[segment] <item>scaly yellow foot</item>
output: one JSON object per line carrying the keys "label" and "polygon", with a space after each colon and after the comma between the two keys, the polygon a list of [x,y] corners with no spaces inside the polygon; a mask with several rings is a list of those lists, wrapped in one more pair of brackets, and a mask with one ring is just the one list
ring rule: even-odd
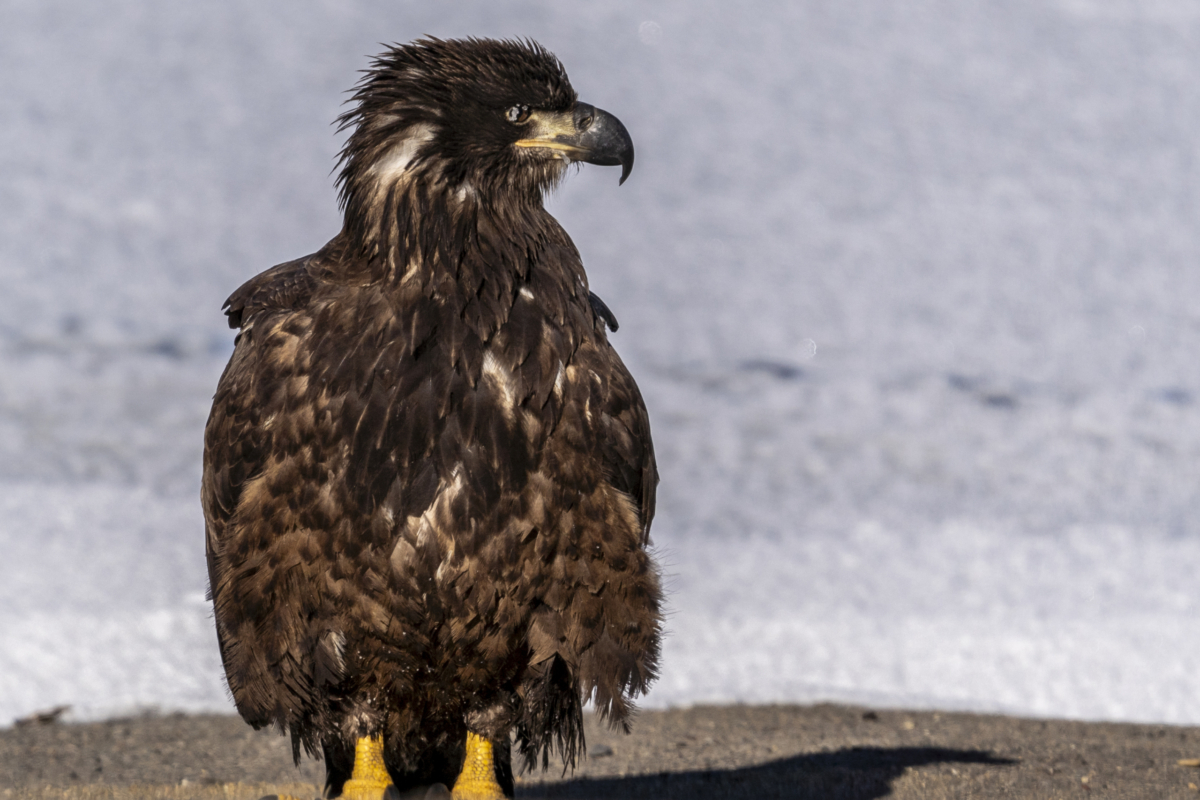
{"label": "scaly yellow foot", "polygon": [[357,738],[355,752],[355,759],[351,777],[344,785],[341,797],[347,800],[382,800],[398,796],[398,792],[393,786],[383,760],[383,736]]}
{"label": "scaly yellow foot", "polygon": [[453,800],[505,800],[505,796],[496,779],[492,742],[468,731],[466,746],[466,755],[462,770],[452,790]]}

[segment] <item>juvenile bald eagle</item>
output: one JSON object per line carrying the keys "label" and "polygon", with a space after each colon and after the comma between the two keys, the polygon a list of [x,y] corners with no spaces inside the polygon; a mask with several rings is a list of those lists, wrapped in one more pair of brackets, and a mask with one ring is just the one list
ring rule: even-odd
{"label": "juvenile bald eagle", "polygon": [[270,268],[238,289],[226,303],[230,325],[241,329],[206,424],[203,491],[210,584],[222,659],[237,709],[255,727],[274,725],[291,733],[294,753],[324,754],[329,796],[380,797],[386,789],[445,783],[460,797],[512,796],[511,741],[528,764],[546,766],[554,749],[571,765],[582,744],[581,707],[588,700],[614,724],[625,725],[634,699],[654,679],[659,652],[661,595],[657,569],[647,551],[657,478],[647,414],[637,386],[606,338],[607,308],[590,294],[579,254],[542,199],[573,161],[632,168],[633,142],[617,118],[578,100],[558,59],[534,42],[426,39],[390,49],[374,61],[340,121],[349,134],[338,180],[345,224],[338,235],[313,255]]}

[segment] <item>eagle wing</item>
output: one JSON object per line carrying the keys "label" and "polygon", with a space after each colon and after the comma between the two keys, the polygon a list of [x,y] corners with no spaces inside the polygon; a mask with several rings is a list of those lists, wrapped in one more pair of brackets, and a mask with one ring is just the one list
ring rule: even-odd
{"label": "eagle wing", "polygon": [[[214,551],[214,536],[218,537],[236,508],[243,484],[260,470],[265,457],[258,408],[236,402],[236,398],[249,396],[248,383],[254,373],[245,366],[253,348],[248,341],[243,347],[242,339],[255,315],[264,312],[293,310],[306,304],[318,282],[311,267],[319,256],[314,254],[274,266],[243,284],[224,303],[230,328],[243,329],[235,341],[235,351],[220,380],[211,416],[206,429],[206,453],[202,495],[208,532],[207,551],[211,570]],[[219,431],[226,435],[218,438],[214,434]]]}
{"label": "eagle wing", "polygon": [[649,543],[649,533],[655,510],[658,477],[647,410],[639,390],[633,378],[614,350],[609,349],[610,364],[602,406],[600,452],[600,461],[612,486],[630,496],[639,510],[642,527],[641,542],[643,546]]}
{"label": "eagle wing", "polygon": [[[242,285],[225,303],[230,326],[240,329],[233,354],[219,382],[206,430],[202,501],[206,525],[206,554],[220,650],[233,696],[246,720],[257,727],[276,721],[272,715],[292,703],[305,705],[310,694],[314,664],[304,665],[309,643],[295,631],[252,631],[248,627],[257,621],[256,607],[278,593],[293,592],[296,587],[279,587],[295,564],[278,564],[283,548],[266,541],[247,541],[246,532],[267,530],[248,521],[259,503],[247,502],[247,493],[258,483],[261,496],[264,472],[277,456],[271,423],[292,383],[273,357],[281,336],[277,328],[287,326],[307,304],[319,285],[320,253],[275,266]],[[245,576],[257,573],[257,580],[248,581]],[[298,755],[300,742],[292,741]]]}

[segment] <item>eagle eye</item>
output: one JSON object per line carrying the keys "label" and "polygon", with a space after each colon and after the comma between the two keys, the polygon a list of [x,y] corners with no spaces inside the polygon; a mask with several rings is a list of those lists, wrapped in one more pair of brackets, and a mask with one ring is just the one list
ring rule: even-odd
{"label": "eagle eye", "polygon": [[522,124],[528,121],[531,112],[528,105],[518,104],[507,109],[505,116],[508,122],[515,124]]}

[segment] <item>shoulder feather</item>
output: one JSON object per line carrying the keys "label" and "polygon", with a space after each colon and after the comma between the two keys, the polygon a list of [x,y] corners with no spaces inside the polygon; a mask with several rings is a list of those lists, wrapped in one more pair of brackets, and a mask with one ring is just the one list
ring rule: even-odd
{"label": "shoulder feather", "polygon": [[228,318],[229,327],[236,329],[241,328],[255,312],[267,309],[289,310],[305,305],[316,286],[317,280],[310,267],[318,256],[314,254],[277,265],[259,274],[242,285],[227,299],[223,307]]}

